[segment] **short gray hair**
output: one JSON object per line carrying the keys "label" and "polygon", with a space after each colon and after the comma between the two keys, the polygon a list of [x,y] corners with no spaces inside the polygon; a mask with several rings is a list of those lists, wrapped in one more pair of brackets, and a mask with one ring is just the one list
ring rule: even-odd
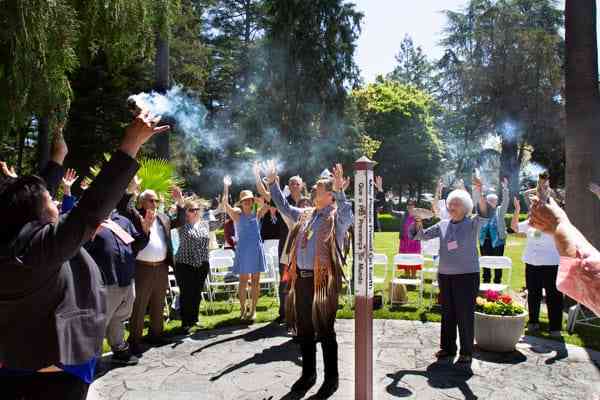
{"label": "short gray hair", "polygon": [[143,191],[139,196],[140,201],[145,201],[148,196],[152,195],[157,198],[158,198],[158,196],[156,192],[154,190],[150,189],[147,189]]}
{"label": "short gray hair", "polygon": [[471,214],[473,210],[473,202],[471,196],[467,191],[460,189],[455,189],[448,195],[447,200],[447,205],[449,205],[452,200],[456,199],[460,201],[463,205],[465,209],[465,213],[467,216]]}
{"label": "short gray hair", "polygon": [[295,175],[295,176],[290,177],[288,181],[288,184],[292,182],[292,181],[296,181],[301,185],[303,184],[303,180],[302,179],[299,175]]}
{"label": "short gray hair", "polygon": [[490,202],[491,201],[498,201],[498,196],[496,194],[492,193],[491,193],[486,196],[486,201]]}

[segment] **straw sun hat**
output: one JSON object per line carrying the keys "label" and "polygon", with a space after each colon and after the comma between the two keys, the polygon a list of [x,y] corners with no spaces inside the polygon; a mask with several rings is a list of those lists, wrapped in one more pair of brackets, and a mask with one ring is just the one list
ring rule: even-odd
{"label": "straw sun hat", "polygon": [[239,199],[238,203],[240,203],[247,199],[254,199],[254,196],[252,191],[248,190],[242,190],[240,193]]}

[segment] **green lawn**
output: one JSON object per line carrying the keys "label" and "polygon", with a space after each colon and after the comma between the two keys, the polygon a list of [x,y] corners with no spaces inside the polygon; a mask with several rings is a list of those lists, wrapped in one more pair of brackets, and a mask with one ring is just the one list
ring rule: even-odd
{"label": "green lawn", "polygon": [[[430,321],[439,322],[441,318],[438,307],[431,308],[429,300],[432,287],[429,283],[425,285],[424,294],[424,302],[420,308],[410,305],[391,308],[387,303],[388,297],[388,283],[392,276],[392,267],[390,264],[385,284],[375,287],[375,293],[384,295],[385,305],[380,309],[374,311],[374,319],[396,319]],[[227,301],[217,301],[214,310],[210,311],[203,302],[201,309],[201,329],[212,329],[220,327],[240,324],[239,315],[239,305],[236,301],[232,304]],[[505,253],[513,260],[511,286],[514,293],[519,293],[525,285],[524,266],[521,260],[525,240],[514,235],[509,235]],[[564,329],[563,338],[566,343],[600,350],[600,331],[596,329],[583,327],[577,327],[577,331],[570,335]],[[398,232],[377,232],[375,236],[375,252],[386,254],[391,262],[398,249]],[[269,322],[277,317],[277,300],[271,295],[263,295],[258,304],[256,322]],[[340,308],[338,312],[338,318],[353,318],[354,313],[351,304],[346,296],[342,296],[340,300]],[[180,321],[172,321],[167,324],[166,331],[170,334],[181,334]],[[409,301],[414,304],[419,294],[412,288],[409,292]],[[547,315],[542,315],[541,320],[542,330],[546,329],[548,324]],[[377,266],[374,273],[378,276],[384,276],[383,266]],[[542,332],[538,336],[551,339],[546,333]],[[105,341],[104,351],[110,351]]]}

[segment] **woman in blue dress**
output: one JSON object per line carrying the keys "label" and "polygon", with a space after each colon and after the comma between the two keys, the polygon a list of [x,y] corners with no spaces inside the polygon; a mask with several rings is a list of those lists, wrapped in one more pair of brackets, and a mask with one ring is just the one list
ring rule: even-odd
{"label": "woman in blue dress", "polygon": [[[229,203],[229,188],[231,184],[231,177],[225,177],[224,182],[223,207],[235,224],[238,240],[236,247],[236,254],[232,273],[239,274],[239,296],[241,312],[240,319],[245,320],[254,320],[256,312],[256,307],[260,291],[260,273],[266,271],[266,262],[260,234],[260,229],[257,217],[253,210],[255,199],[253,193],[247,190],[241,191],[238,203],[239,207],[232,207]],[[248,305],[246,291],[248,282],[251,278],[251,301]]]}

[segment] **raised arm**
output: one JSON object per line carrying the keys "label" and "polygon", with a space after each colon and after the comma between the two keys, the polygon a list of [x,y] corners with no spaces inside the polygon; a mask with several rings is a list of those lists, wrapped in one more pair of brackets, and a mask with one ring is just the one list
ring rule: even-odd
{"label": "raised arm", "polygon": [[439,177],[437,184],[434,197],[432,204],[432,210],[433,212],[436,217],[441,219],[441,211],[439,203],[441,199],[442,195],[443,187],[443,179]]}
{"label": "raised arm", "polygon": [[443,222],[440,222],[429,228],[424,231],[422,221],[420,218],[415,218],[415,223],[409,227],[410,240],[416,240],[427,241],[441,236],[441,231],[440,224]]}
{"label": "raised arm", "polygon": [[215,220],[209,220],[208,223],[209,227],[209,231],[215,231],[219,229],[224,225],[225,221],[225,213],[220,213],[216,215]]}
{"label": "raised arm", "polygon": [[521,209],[520,208],[520,201],[518,197],[514,197],[513,201],[514,205],[514,211],[513,216],[511,220],[511,228],[514,232],[516,234],[519,236],[526,236],[520,231],[519,226],[519,218]]}
{"label": "raised arm", "polygon": [[274,161],[269,161],[267,164],[267,181],[272,199],[281,214],[295,222],[299,219],[302,214],[302,209],[290,205],[282,194],[278,179],[276,165]]}
{"label": "raised arm", "polygon": [[175,219],[171,221],[171,228],[177,228],[182,227],[185,223],[186,219],[185,218],[185,207],[184,209],[185,201],[181,189],[177,186],[173,186],[171,193],[172,198],[175,202],[177,207],[177,213]]}
{"label": "raised arm", "polygon": [[255,182],[258,194],[263,197],[266,201],[267,203],[271,201],[271,195],[265,186],[261,178],[260,173],[260,163],[256,162],[255,162],[253,166],[253,170],[255,177]]}
{"label": "raised arm", "polygon": [[72,258],[79,250],[83,244],[89,240],[100,224],[116,206],[131,179],[137,170],[139,165],[134,159],[142,145],[155,134],[168,130],[169,126],[155,127],[159,120],[145,112],[134,120],[127,129],[119,149],[102,169],[100,173],[75,207],[56,223],[52,223],[41,226],[37,233],[33,235],[25,262],[31,265],[57,265]]}
{"label": "raised arm", "polygon": [[222,206],[225,211],[235,223],[239,222],[240,216],[241,211],[239,209],[232,207],[229,203],[229,189],[232,183],[231,179],[228,175],[223,179],[224,185],[224,189],[222,199]]}
{"label": "raised arm", "polygon": [[510,202],[510,197],[509,183],[507,178],[505,177],[502,181],[502,202],[500,205],[498,209],[500,218],[504,218],[505,214],[507,213]]}
{"label": "raised arm", "polygon": [[487,216],[487,208],[488,210],[487,202],[483,194],[483,186],[480,178],[474,176],[473,181],[473,189],[472,193],[473,203],[476,209],[476,214],[481,217],[486,218]]}
{"label": "raised arm", "polygon": [[336,237],[339,243],[340,238],[344,235],[353,222],[353,217],[352,204],[347,200],[343,190],[346,180],[343,175],[343,169],[341,164],[337,164],[334,170],[334,180],[333,184],[334,196],[337,206],[336,233]]}
{"label": "raised arm", "polygon": [[565,211],[560,208],[551,196],[548,202],[541,202],[536,198],[532,198],[532,206],[530,212],[530,225],[548,234],[553,235],[556,246],[561,256],[575,257],[579,254],[585,257],[599,252],[570,221]]}

